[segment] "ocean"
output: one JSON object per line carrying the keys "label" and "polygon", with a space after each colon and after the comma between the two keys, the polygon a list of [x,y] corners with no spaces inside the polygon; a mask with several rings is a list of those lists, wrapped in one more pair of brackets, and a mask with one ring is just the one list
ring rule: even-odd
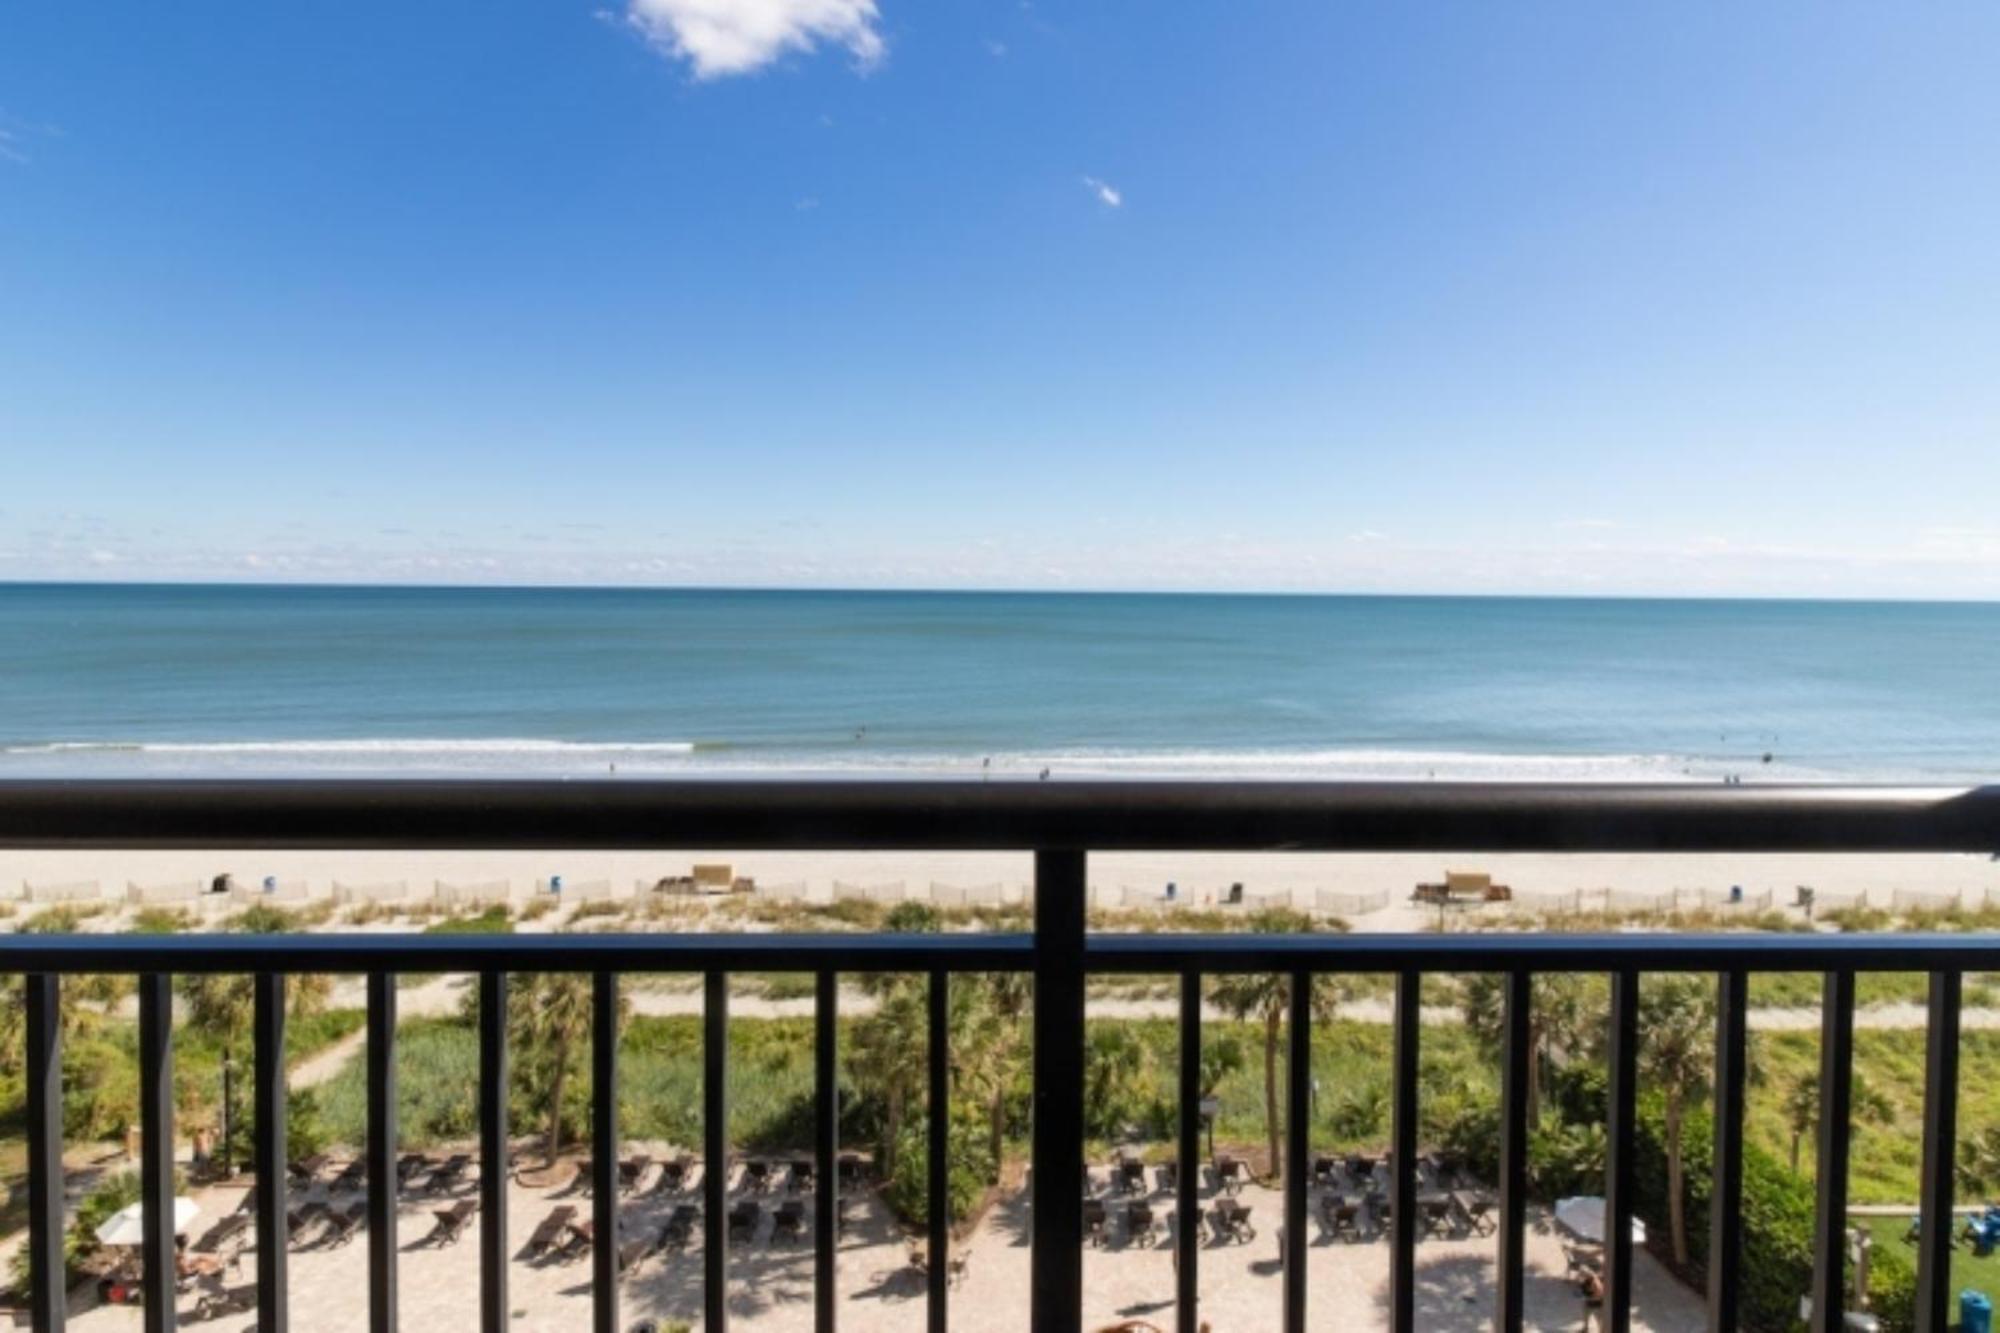
{"label": "ocean", "polygon": [[1874,780],[1970,783],[2000,776],[2000,605],[1960,604],[1379,597],[230,586],[0,585],[0,776],[829,776],[1365,778],[1513,780]]}

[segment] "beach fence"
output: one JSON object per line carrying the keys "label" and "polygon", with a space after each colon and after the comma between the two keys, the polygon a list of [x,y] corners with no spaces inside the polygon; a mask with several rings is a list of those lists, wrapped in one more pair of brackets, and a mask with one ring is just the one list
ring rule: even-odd
{"label": "beach fence", "polygon": [[304,903],[310,896],[308,881],[303,878],[282,879],[271,877],[253,881],[240,880],[230,876],[228,894],[230,904],[240,906],[259,902],[272,903]]}
{"label": "beach fence", "polygon": [[858,883],[835,880],[834,885],[834,901],[865,901],[879,903],[903,902],[907,896],[905,882],[893,881],[870,883]]}
{"label": "beach fence", "polygon": [[405,901],[409,898],[409,886],[406,880],[396,880],[350,884],[335,880],[332,887],[333,902],[340,905],[361,904],[376,904]]}
{"label": "beach fence", "polygon": [[1798,895],[1792,905],[1801,905],[1805,893],[1811,892],[1814,912],[1835,911],[1870,907],[1870,890],[1842,891],[1813,889],[1808,886],[1798,886]]}
{"label": "beach fence", "polygon": [[770,882],[759,881],[755,891],[759,895],[780,901],[804,901],[808,896],[808,883],[802,880]]}
{"label": "beach fence", "polygon": [[1314,905],[1319,912],[1341,916],[1358,916],[1385,909],[1388,905],[1390,897],[1388,890],[1360,893],[1319,889],[1315,895]]}
{"label": "beach fence", "polygon": [[509,904],[512,900],[513,880],[506,878],[473,882],[435,881],[433,890],[436,901],[454,907],[484,907]]}
{"label": "beach fence", "polygon": [[1290,908],[1294,906],[1294,894],[1291,889],[1257,892],[1246,892],[1244,899],[1244,906],[1259,910],[1283,908]]}
{"label": "beach fence", "polygon": [[26,902],[46,904],[97,901],[102,897],[100,882],[95,880],[81,881],[42,882],[23,881],[23,898]]}
{"label": "beach fence", "polygon": [[208,887],[202,879],[191,879],[156,883],[127,882],[126,902],[136,905],[150,905],[191,902],[200,897]]}
{"label": "beach fence", "polygon": [[1506,904],[1510,910],[1529,913],[1572,914],[1580,912],[1583,908],[1583,890],[1549,892],[1526,892],[1516,890]]}
{"label": "beach fence", "polygon": [[1893,909],[1899,912],[1956,910],[1965,906],[1963,897],[1959,893],[1902,889],[1895,889],[1893,893]]}
{"label": "beach fence", "polygon": [[1701,888],[1677,888],[1672,891],[1672,906],[1674,910],[1705,909],[1718,909],[1757,912],[1769,909],[1773,905],[1774,895],[1770,889],[1743,892],[1740,897],[1734,895],[1732,890]]}

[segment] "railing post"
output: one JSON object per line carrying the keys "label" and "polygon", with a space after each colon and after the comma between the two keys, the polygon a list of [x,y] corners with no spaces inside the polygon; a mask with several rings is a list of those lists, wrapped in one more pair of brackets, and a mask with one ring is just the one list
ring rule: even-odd
{"label": "railing post", "polygon": [[1928,1014],[1924,1132],[1920,1204],[1916,1323],[1918,1333],[1945,1333],[1952,1321],[1950,1267],[1953,1224],[1954,1180],[1962,976],[1954,970],[1930,974]]}
{"label": "railing post", "polygon": [[839,1201],[839,1091],[837,1057],[838,974],[822,970],[816,977],[815,1040],[815,1137],[817,1164],[815,1186],[815,1333],[834,1333],[837,1321],[837,1256]]}
{"label": "railing post", "polygon": [[1415,1164],[1419,1123],[1419,1075],[1422,974],[1406,970],[1397,975],[1393,1044],[1392,1145],[1389,1175],[1390,1222],[1390,1326],[1393,1333],[1415,1333]]}
{"label": "railing post", "polygon": [[1291,1006],[1287,1079],[1286,1141],[1282,1169],[1284,1220],[1283,1316],[1286,1333],[1304,1333],[1306,1326],[1306,1271],[1310,1239],[1306,1236],[1311,1067],[1310,1022],[1312,974],[1299,969],[1290,976]]}
{"label": "railing post", "polygon": [[1033,1176],[1032,1333],[1073,1333],[1080,1328],[1082,1298],[1083,1034],[1085,1013],[1084,950],[1086,927],[1086,854],[1080,850],[1046,850],[1036,853]]}
{"label": "railing post", "polygon": [[368,1114],[366,1157],[367,1215],[369,1254],[370,1326],[372,1333],[394,1333],[397,1322],[397,1183],[395,1160],[398,1137],[395,1041],[396,1031],[396,977],[389,972],[370,972],[367,981],[367,1082]]}
{"label": "railing post", "polygon": [[288,1263],[288,1178],[287,1079],[285,1059],[286,977],[281,972],[256,973],[253,983],[253,1065],[255,1134],[256,1248],[259,1333],[287,1333],[289,1317],[287,1297]]}
{"label": "railing post", "polygon": [[927,1259],[928,1299],[927,1326],[930,1333],[948,1333],[949,1202],[949,1124],[950,1120],[949,1005],[949,978],[945,969],[932,969],[927,986],[928,1086],[927,1142]]}
{"label": "railing post", "polygon": [[1847,1175],[1850,1122],[1855,979],[1852,971],[1841,969],[1825,973],[1823,988],[1815,1243],[1811,1328],[1814,1333],[1838,1333],[1843,1324],[1845,1296]]}
{"label": "railing post", "polygon": [[1176,1198],[1177,1218],[1174,1239],[1176,1262],[1176,1333],[1199,1333],[1198,1309],[1200,1137],[1202,987],[1200,973],[1189,972],[1181,977],[1178,1145],[1176,1159]]}
{"label": "railing post", "polygon": [[66,1323],[65,1198],[60,1012],[60,976],[53,974],[31,974],[24,977],[29,1195],[29,1241],[32,1324],[37,1333],[57,1333]]}
{"label": "railing post", "polygon": [[480,1301],[482,1333],[505,1333],[509,1326],[507,1185],[511,1174],[508,1119],[510,1076],[507,1036],[508,977],[504,972],[486,971],[479,975],[481,1075],[479,1108],[481,1153],[480,1178]]}
{"label": "railing post", "polygon": [[592,1121],[593,1137],[591,1161],[593,1204],[593,1322],[596,1333],[618,1333],[619,1198],[618,1077],[618,979],[615,973],[600,970],[592,978]]}
{"label": "railing post", "polygon": [[1537,1058],[1531,1040],[1533,974],[1522,968],[1505,974],[1504,985],[1501,1120],[1496,1328],[1503,1333],[1520,1333],[1525,1315],[1525,1241],[1527,1185],[1527,1092],[1534,1074],[1533,1063]]}
{"label": "railing post", "polygon": [[1710,1333],[1735,1333],[1739,1325],[1740,1271],[1742,1239],[1743,1136],[1748,1053],[1747,1028],[1748,975],[1739,969],[1720,973],[1717,985],[1717,1023],[1710,1224],[1708,1308]]}
{"label": "railing post", "polygon": [[703,1170],[704,1202],[704,1333],[728,1333],[727,1281],[728,1267],[727,1221],[729,1166],[728,1109],[728,973],[710,971],[704,976],[704,1125],[705,1159]]}
{"label": "railing post", "polygon": [[176,1328],[176,1272],[171,977],[161,973],[147,973],[138,978],[140,1056],[141,1060],[143,1321],[146,1333],[169,1333]]}
{"label": "railing post", "polygon": [[1611,987],[1605,1228],[1605,1309],[1607,1333],[1629,1333],[1631,1325],[1632,1281],[1632,1221],[1634,1198],[1638,1024],[1641,978],[1636,969],[1624,968],[1612,974]]}

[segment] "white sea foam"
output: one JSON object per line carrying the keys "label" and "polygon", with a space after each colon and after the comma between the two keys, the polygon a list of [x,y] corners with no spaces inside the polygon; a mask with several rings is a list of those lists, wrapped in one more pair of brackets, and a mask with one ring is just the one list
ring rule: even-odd
{"label": "white sea foam", "polygon": [[1056,779],[1411,780],[1522,782],[1638,782],[1717,781],[1733,773],[1764,780],[1810,780],[1834,775],[1791,764],[1744,766],[1740,760],[1658,754],[1536,754],[1379,748],[1263,749],[1238,750],[1066,748],[968,753],[893,748],[869,744],[792,746],[654,740],[584,741],[538,738],[352,738],[147,742],[68,741],[0,747],[0,773],[88,776],[292,775],[514,777],[556,776],[767,777],[909,778],[944,777],[1038,778],[1044,770]]}

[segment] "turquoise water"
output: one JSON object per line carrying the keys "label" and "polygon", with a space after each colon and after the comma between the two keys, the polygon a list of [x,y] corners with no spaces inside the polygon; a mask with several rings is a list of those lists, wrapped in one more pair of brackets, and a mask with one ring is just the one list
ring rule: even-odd
{"label": "turquoise water", "polygon": [[2000,605],[1596,600],[688,591],[0,585],[0,775],[371,774],[929,774],[1513,778],[1850,778],[1982,780],[2000,773]]}

